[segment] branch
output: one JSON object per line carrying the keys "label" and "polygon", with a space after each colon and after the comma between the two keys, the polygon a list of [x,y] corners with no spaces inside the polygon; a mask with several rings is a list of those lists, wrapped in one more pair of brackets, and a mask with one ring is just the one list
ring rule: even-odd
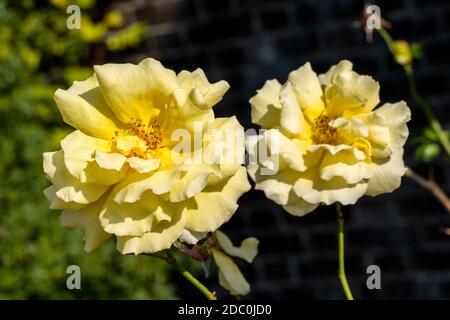
{"label": "branch", "polygon": [[450,200],[449,198],[435,181],[433,176],[431,173],[429,179],[426,179],[421,176],[413,171],[409,167],[405,175],[411,179],[419,185],[430,192],[446,209],[450,215]]}

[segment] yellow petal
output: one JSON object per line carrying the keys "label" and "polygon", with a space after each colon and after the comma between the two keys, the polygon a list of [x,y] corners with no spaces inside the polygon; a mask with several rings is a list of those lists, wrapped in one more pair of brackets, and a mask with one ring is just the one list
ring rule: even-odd
{"label": "yellow petal", "polygon": [[103,152],[105,151],[99,150],[95,150],[95,160],[97,164],[100,168],[111,170],[120,171],[122,170],[124,165],[127,161],[127,158],[121,154],[117,153]]}
{"label": "yellow petal", "polygon": [[216,263],[219,268],[219,284],[233,295],[244,295],[248,294],[250,290],[250,286],[237,266],[231,258],[225,254],[213,248],[212,252],[214,259]]}
{"label": "yellow petal", "polygon": [[307,202],[299,197],[295,195],[291,195],[288,204],[284,205],[283,206],[283,207],[288,213],[292,215],[301,217],[315,210],[318,206],[318,204],[312,204]]}
{"label": "yellow petal", "polygon": [[73,210],[78,210],[85,206],[87,204],[81,204],[73,202],[65,202],[57,197],[55,193],[59,190],[58,189],[55,185],[53,185],[43,190],[43,192],[47,199],[49,203],[49,208],[55,210],[62,210],[66,209]]}
{"label": "yellow petal", "polygon": [[364,112],[370,112],[379,102],[379,84],[369,76],[362,76],[351,70],[345,70],[336,75],[332,82],[325,88],[325,98],[327,109],[327,115],[332,118],[335,118],[341,116],[348,117],[348,115],[352,115]]}
{"label": "yellow petal", "polygon": [[328,181],[336,177],[342,177],[351,185],[372,177],[374,173],[371,164],[357,160],[351,150],[346,150],[335,155],[326,152],[319,169],[321,179]]}
{"label": "yellow petal", "polygon": [[348,138],[353,139],[356,137],[369,137],[369,128],[367,124],[363,120],[359,118],[354,118],[349,120],[342,118],[338,118],[331,121],[330,125],[335,128],[339,128],[339,134],[344,135]]}
{"label": "yellow petal", "polygon": [[322,97],[323,93],[317,74],[313,71],[309,62],[289,74],[288,80],[292,85],[304,115],[311,122],[324,111],[324,105]]}
{"label": "yellow petal", "polygon": [[77,130],[66,136],[61,142],[61,146],[64,153],[64,161],[67,169],[76,179],[81,179],[83,172],[87,166],[88,162],[93,160],[96,151],[99,150],[109,151],[110,147],[109,142],[105,140],[90,137]]}
{"label": "yellow petal", "polygon": [[228,254],[232,256],[241,258],[248,262],[248,263],[252,263],[258,252],[259,240],[253,237],[248,238],[242,241],[240,246],[234,246],[231,241],[224,233],[219,230],[216,230],[215,234],[218,242],[221,248]]}
{"label": "yellow petal", "polygon": [[274,128],[279,126],[281,105],[279,100],[279,96],[281,88],[281,84],[276,80],[268,80],[261,89],[257,90],[257,94],[250,99],[251,109],[251,116],[252,122],[259,125],[263,128]]}
{"label": "yellow petal", "polygon": [[366,194],[371,196],[375,196],[383,193],[392,192],[400,186],[402,177],[406,172],[406,168],[403,161],[403,149],[401,149],[393,152],[389,159],[381,160],[377,159],[373,167],[374,172],[373,177],[369,179]]}
{"label": "yellow petal", "polygon": [[172,245],[180,236],[185,224],[185,216],[181,211],[177,211],[172,214],[170,222],[165,220],[153,225],[151,231],[145,233],[141,236],[136,237],[130,236],[121,236],[117,237],[117,249],[123,254],[128,254],[132,253],[136,255],[143,253],[154,253],[171,247]]}
{"label": "yellow petal", "polygon": [[350,61],[346,60],[341,60],[338,64],[331,67],[330,68],[327,72],[318,76],[321,85],[325,87],[332,82],[334,82],[337,76],[344,71],[351,71],[353,67],[353,65]]}
{"label": "yellow petal", "polygon": [[[214,133],[220,133],[209,136],[209,131],[205,132],[203,142],[204,151],[203,154],[203,158],[207,163],[218,164],[218,168],[218,170],[213,172],[208,178],[208,184],[211,185],[222,180],[234,175],[244,162],[245,156],[245,138],[244,129],[234,115],[233,117],[223,118],[216,118],[212,124],[210,129],[212,129]],[[217,164],[212,166],[216,168]]]}
{"label": "yellow petal", "polygon": [[248,181],[245,168],[241,167],[235,175],[219,183],[212,186],[208,186],[200,193],[194,197],[186,201],[185,205],[187,206],[186,214],[187,218],[186,224],[186,228],[193,231],[204,232],[214,231],[224,223],[228,221],[237,209],[237,201],[239,197],[250,189],[250,185]]}
{"label": "yellow petal", "polygon": [[88,135],[99,138],[110,139],[113,135],[119,123],[115,116],[106,104],[99,90],[97,81],[95,76],[92,76],[86,80],[81,82],[75,81],[71,88],[64,90],[59,89],[55,92],[54,99],[62,115],[64,122]]}
{"label": "yellow petal", "polygon": [[335,155],[338,153],[343,151],[344,150],[348,150],[352,149],[352,147],[348,145],[344,144],[335,145],[325,144],[316,144],[309,147],[308,146],[308,151],[313,153],[318,151],[325,150],[329,152],[330,154]]}
{"label": "yellow petal", "polygon": [[123,168],[119,171],[112,169],[105,169],[101,167],[95,162],[89,162],[84,170],[80,180],[83,183],[91,183],[100,185],[109,186],[113,185],[117,183],[125,177],[126,173],[126,168]]}
{"label": "yellow petal", "polygon": [[398,149],[403,147],[409,134],[408,128],[406,124],[411,118],[411,112],[405,101],[401,101],[393,104],[387,103],[382,106],[373,112],[384,119],[386,125],[389,129],[390,137],[389,145],[394,149]]}
{"label": "yellow petal", "polygon": [[[303,141],[298,139],[289,139],[278,130],[266,130],[263,135],[267,140],[267,147],[270,151],[272,155],[280,155],[283,160],[287,163],[289,167],[297,171],[302,171],[306,170],[303,158],[303,154],[306,153],[306,149],[304,148]],[[264,145],[260,146],[264,148]]]}
{"label": "yellow petal", "polygon": [[143,193],[150,190],[157,195],[163,194],[168,192],[177,184],[180,179],[180,171],[176,168],[171,168],[169,169],[141,174],[142,173],[137,173],[129,174],[117,187],[117,193],[114,200],[118,203],[124,203],[122,202],[132,203],[138,201],[141,197]]}
{"label": "yellow petal", "polygon": [[85,251],[90,252],[105,242],[110,236],[110,234],[105,232],[102,227],[99,220],[99,214],[104,202],[105,196],[103,198],[78,210],[64,210],[60,217],[61,224],[64,226],[77,228],[83,230],[85,234]]}
{"label": "yellow petal", "polygon": [[176,86],[176,76],[174,72],[163,67],[160,62],[153,59],[145,59],[139,65],[129,64],[107,64],[94,67],[103,97],[119,120],[125,123],[130,123],[133,118],[142,120],[143,123],[148,123],[148,121],[159,113],[159,109],[169,102],[170,96]]}
{"label": "yellow petal", "polygon": [[328,181],[322,180],[317,172],[314,168],[302,174],[302,176],[296,182],[294,186],[294,190],[296,194],[307,202],[313,204],[318,204],[322,203],[328,205],[337,202],[339,202],[344,205],[354,204],[359,198],[363,196],[367,188],[367,183],[363,182],[354,184],[350,184],[340,177],[335,177]]}
{"label": "yellow petal", "polygon": [[161,163],[160,159],[143,159],[135,157],[132,157],[128,159],[129,166],[140,173],[145,173],[153,171],[159,168],[161,164]]}
{"label": "yellow petal", "polygon": [[289,199],[293,186],[300,175],[300,173],[294,170],[290,169],[286,169],[281,171],[276,174],[272,175],[260,175],[260,170],[256,170],[256,172],[252,172],[253,166],[249,166],[249,171],[250,175],[256,183],[255,190],[260,190],[264,191],[266,197],[277,203],[277,204],[284,205],[288,204]]}
{"label": "yellow petal", "polygon": [[188,95],[192,103],[200,109],[206,109],[210,108],[222,100],[223,96],[228,90],[230,86],[226,81],[222,80],[215,83],[210,83],[207,78],[202,69],[199,68],[192,72],[184,70],[177,75],[177,79],[181,86],[186,89],[190,89]]}
{"label": "yellow petal", "polygon": [[179,182],[171,188],[169,195],[169,200],[172,202],[180,202],[191,198],[201,192],[206,186],[208,182],[208,178],[211,172],[207,171],[200,170],[197,168],[203,166],[193,165],[188,172],[185,172]]}
{"label": "yellow petal", "polygon": [[287,82],[282,88],[280,94],[280,102],[282,107],[280,115],[280,123],[283,128],[287,131],[292,134],[301,136],[307,133],[306,125],[307,125],[300,107],[295,96],[294,90],[290,82]]}
{"label": "yellow petal", "polygon": [[55,193],[57,198],[67,203],[76,202],[74,203],[84,204],[91,203],[99,199],[102,194],[107,190],[108,186],[99,185],[91,183],[82,183],[71,175],[67,170],[64,163],[64,156],[63,151],[59,151],[55,152],[50,152],[44,153],[44,171],[51,182],[53,183],[57,190]]}
{"label": "yellow petal", "polygon": [[105,231],[112,233],[118,236],[141,236],[145,233],[154,229],[156,225],[163,221],[171,221],[174,213],[180,211],[177,206],[169,202],[165,201],[151,192],[147,192],[142,195],[140,200],[133,203],[117,203],[114,199],[116,190],[115,189],[107,200],[100,214],[100,221]]}

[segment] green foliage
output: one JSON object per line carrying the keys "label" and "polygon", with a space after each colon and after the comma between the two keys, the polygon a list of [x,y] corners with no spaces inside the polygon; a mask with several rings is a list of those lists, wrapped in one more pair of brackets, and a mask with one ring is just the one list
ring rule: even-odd
{"label": "green foliage", "polygon": [[[429,162],[436,158],[441,154],[442,150],[440,143],[439,137],[437,135],[434,130],[430,128],[426,128],[421,136],[414,139],[413,143],[417,145],[415,152],[415,158],[425,162]],[[443,132],[450,138],[450,132],[448,131]]]}
{"label": "green foliage", "polygon": [[[52,98],[57,87],[67,88],[72,81],[85,79],[91,72],[91,52],[104,47],[107,40],[106,34],[87,41],[85,33],[90,30],[68,30],[66,26],[67,15],[64,11],[69,1],[53,0],[46,4],[32,0],[15,1],[0,0],[0,201],[0,299],[37,298],[41,299],[72,298],[121,298],[125,299],[174,298],[174,290],[168,279],[168,267],[160,261],[147,257],[122,256],[115,249],[114,241],[110,240],[106,245],[89,254],[83,251],[84,242],[80,231],[59,226],[58,212],[49,210],[47,202],[42,192],[49,184],[42,170],[42,152],[60,149],[59,142],[72,129],[62,123],[61,118]],[[82,290],[67,290],[66,285],[66,268],[72,264],[80,265]],[[110,35],[123,29],[111,30],[123,25],[125,21],[116,13],[105,18],[103,31]],[[98,5],[92,0],[74,1],[80,5],[84,19],[89,19],[89,9]],[[131,43],[138,43],[140,39],[135,37]]]}

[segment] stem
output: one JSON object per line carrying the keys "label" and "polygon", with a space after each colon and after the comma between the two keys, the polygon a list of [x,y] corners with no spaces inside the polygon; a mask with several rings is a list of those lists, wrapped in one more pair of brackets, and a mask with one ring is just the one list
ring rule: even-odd
{"label": "stem", "polygon": [[430,126],[436,134],[442,146],[448,157],[450,157],[450,142],[448,137],[441,127],[440,123],[435,116],[427,102],[423,98],[418,92],[412,68],[409,64],[405,66],[403,66],[404,71],[407,77],[412,97],[415,101],[421,108],[425,114],[428,120]]}
{"label": "stem", "polygon": [[163,260],[167,263],[174,267],[182,276],[190,282],[200,291],[205,295],[208,300],[217,300],[216,294],[214,292],[210,292],[206,286],[204,285],[188,271],[178,262],[173,254],[169,251],[167,251],[167,256],[153,255],[152,256]]}
{"label": "stem", "polygon": [[339,263],[338,276],[340,281],[347,300],[354,300],[346,277],[344,263],[344,218],[342,212],[340,203],[336,203],[336,206],[338,218],[338,251]]}
{"label": "stem", "polygon": [[[402,65],[403,70],[407,78],[410,90],[412,97],[416,103],[422,110],[427,118],[429,124],[432,129],[436,134],[442,147],[446,153],[450,159],[450,144],[449,137],[446,135],[441,126],[440,123],[434,114],[431,108],[424,98],[422,97],[418,91],[416,83],[414,76],[413,69],[411,64]],[[377,29],[378,32],[383,39],[387,45],[390,52],[395,58],[395,52],[394,41],[388,32],[383,28],[379,28],[381,29]]]}
{"label": "stem", "polygon": [[444,192],[435,181],[431,175],[428,180],[416,173],[409,168],[408,169],[405,175],[422,187],[430,192],[446,209],[449,214],[450,212],[450,200],[448,196]]}

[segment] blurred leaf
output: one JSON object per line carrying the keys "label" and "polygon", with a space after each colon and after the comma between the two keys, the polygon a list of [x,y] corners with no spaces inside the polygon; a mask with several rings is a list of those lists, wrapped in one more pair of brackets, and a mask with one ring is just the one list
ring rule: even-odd
{"label": "blurred leaf", "polygon": [[104,20],[105,22],[109,27],[117,28],[123,26],[124,22],[124,18],[122,13],[118,10],[112,10],[106,13]]}
{"label": "blurred leaf", "polygon": [[423,57],[423,45],[420,43],[412,43],[411,46],[411,51],[414,58],[415,59],[419,60],[420,59]]}
{"label": "blurred leaf", "polygon": [[135,23],[122,30],[113,33],[107,37],[106,41],[106,45],[109,50],[113,51],[117,51],[122,50],[126,48],[135,46],[141,42],[144,37],[146,33],[146,26],[140,23]]}
{"label": "blurred leaf", "polygon": [[430,141],[437,142],[439,141],[439,139],[437,135],[434,130],[428,127],[424,131],[424,137]]}
{"label": "blurred leaf", "polygon": [[429,143],[427,144],[423,144],[418,147],[415,152],[415,158],[419,160],[427,162],[431,161],[439,155],[441,151],[441,149],[439,145],[435,143]]}
{"label": "blurred leaf", "polygon": [[[78,30],[69,31],[66,26],[66,8],[69,2],[64,0],[38,1],[29,0],[9,1],[0,0],[0,209],[0,299],[162,299],[175,297],[174,287],[170,284],[168,266],[149,257],[122,256],[116,251],[114,241],[110,241],[104,246],[89,254],[83,251],[83,237],[80,231],[61,227],[58,216],[61,212],[49,210],[43,191],[49,184],[42,170],[42,152],[60,149],[60,140],[74,129],[63,123],[52,97],[57,88],[66,88],[75,80],[83,80],[92,73],[90,53],[97,46],[105,46],[102,42],[109,26],[94,27],[95,36],[91,36],[89,45]],[[72,264],[80,265],[82,275],[82,290],[67,290],[66,285],[66,267]],[[69,1],[83,8],[83,16],[91,19],[89,9],[96,4],[93,0]]]}
{"label": "blurred leaf", "polygon": [[70,84],[75,81],[80,81],[85,80],[92,75],[93,72],[91,68],[83,67],[67,67],[63,72],[63,77],[66,82]]}

